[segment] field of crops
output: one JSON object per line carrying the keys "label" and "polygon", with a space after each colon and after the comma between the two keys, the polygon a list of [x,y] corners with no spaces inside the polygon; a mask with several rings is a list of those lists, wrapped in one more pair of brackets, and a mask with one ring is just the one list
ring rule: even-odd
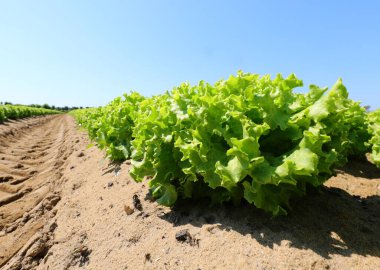
{"label": "field of crops", "polygon": [[270,77],[240,72],[235,76],[210,84],[202,81],[195,85],[184,83],[160,95],[149,97],[133,92],[116,98],[104,107],[75,110],[65,107],[70,113],[23,106],[1,105],[0,111],[4,124],[0,124],[0,267],[5,270],[16,269],[286,269],[380,269],[380,228],[380,110],[370,111],[351,98],[340,79],[329,89],[312,85],[305,94],[297,90],[304,83],[294,75]]}
{"label": "field of crops", "polygon": [[2,1],[0,5],[0,225],[0,270],[299,270],[380,270],[380,99],[378,77],[380,57],[379,49],[380,1],[265,1],[66,1]]}
{"label": "field of crops", "polygon": [[294,74],[284,78],[279,75],[273,79],[267,76],[240,72],[236,75],[211,85],[203,81],[193,87],[186,82],[164,94],[146,98],[135,92],[117,98],[104,107],[73,111],[72,113],[80,124],[88,130],[89,135],[110,158],[117,161],[128,159],[132,160],[131,176],[138,182],[148,178],[151,192],[160,204],[171,206],[180,198],[210,198],[213,203],[232,201],[237,204],[244,200],[274,215],[286,214],[291,207],[291,200],[304,196],[309,188],[318,187],[334,174],[334,169],[345,164],[349,158],[364,159],[367,153],[371,152],[370,159],[380,168],[380,110],[369,113],[359,103],[351,100],[345,87],[340,79],[330,90],[312,85],[307,93],[297,93],[293,90],[303,84]]}
{"label": "field of crops", "polygon": [[28,117],[44,115],[60,113],[61,112],[53,110],[42,108],[38,108],[19,105],[0,105],[0,123],[2,123],[8,120],[8,119],[12,120],[25,118]]}

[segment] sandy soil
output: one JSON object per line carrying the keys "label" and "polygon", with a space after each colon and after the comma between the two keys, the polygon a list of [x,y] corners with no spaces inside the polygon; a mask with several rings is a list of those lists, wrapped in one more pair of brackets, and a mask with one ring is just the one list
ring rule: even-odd
{"label": "sandy soil", "polygon": [[304,199],[294,202],[294,211],[285,217],[273,218],[249,205],[243,205],[239,208],[229,205],[211,207],[204,201],[199,202],[183,201],[172,209],[160,206],[150,198],[146,183],[135,183],[128,174],[130,166],[127,162],[119,165],[110,163],[96,147],[92,147],[85,133],[77,130],[73,119],[66,115],[59,115],[12,122],[0,126],[0,269],[203,269],[375,269],[380,269],[380,171],[367,161],[353,161],[338,171],[338,175],[329,180],[320,192],[315,192]]}

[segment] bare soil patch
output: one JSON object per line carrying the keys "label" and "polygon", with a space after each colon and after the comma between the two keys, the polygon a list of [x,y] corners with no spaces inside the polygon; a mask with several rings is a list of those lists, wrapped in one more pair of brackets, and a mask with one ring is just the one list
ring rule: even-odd
{"label": "bare soil patch", "polygon": [[[5,265],[14,256],[12,269],[24,269],[36,266],[38,262],[45,254],[51,244],[51,237],[56,225],[49,223],[57,212],[56,205],[61,200],[60,190],[63,180],[63,170],[67,159],[73,151],[74,143],[75,124],[69,115],[57,115],[56,116],[40,117],[17,121],[8,122],[0,127],[0,252],[0,267]],[[22,253],[22,257],[16,257],[17,253]]]}

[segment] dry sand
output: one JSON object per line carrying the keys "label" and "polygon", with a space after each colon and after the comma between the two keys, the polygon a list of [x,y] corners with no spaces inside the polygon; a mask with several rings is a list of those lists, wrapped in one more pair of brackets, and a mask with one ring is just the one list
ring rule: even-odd
{"label": "dry sand", "polygon": [[286,217],[273,218],[249,205],[238,207],[227,205],[210,207],[205,201],[198,202],[184,201],[171,209],[159,205],[150,198],[146,183],[135,183],[129,175],[130,165],[126,162],[120,165],[110,163],[99,149],[91,145],[85,133],[78,130],[72,118],[66,114],[9,122],[0,127],[0,269],[165,269],[322,269],[380,269],[380,170],[367,161],[353,161],[339,171],[337,176],[330,179],[322,190],[294,203],[294,210]]}

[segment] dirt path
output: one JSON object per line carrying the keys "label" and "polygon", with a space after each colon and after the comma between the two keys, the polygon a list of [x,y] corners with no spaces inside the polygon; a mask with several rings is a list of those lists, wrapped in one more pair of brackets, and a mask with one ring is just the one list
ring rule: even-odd
{"label": "dirt path", "polygon": [[71,117],[62,115],[14,122],[0,126],[0,266],[2,270],[30,269],[45,270],[100,269],[192,269],[257,269],[262,270],[289,269],[380,269],[380,170],[367,161],[353,161],[339,171],[337,176],[330,179],[322,190],[294,203],[294,210],[286,217],[273,218],[249,205],[235,207],[228,205],[210,207],[205,201],[195,202],[183,201],[173,208],[159,206],[149,195],[147,184],[134,182],[129,175],[130,165],[126,162],[120,165],[110,164],[99,149],[91,146],[86,134],[78,131]]}
{"label": "dirt path", "polygon": [[50,238],[54,225],[51,230],[42,235],[39,231],[57,211],[53,209],[60,199],[60,186],[62,182],[62,170],[65,165],[65,160],[73,151],[75,127],[73,120],[68,115],[58,115],[11,122],[0,126],[0,232],[0,268],[23,247],[24,254],[29,253],[30,263],[43,257],[48,249]]}

